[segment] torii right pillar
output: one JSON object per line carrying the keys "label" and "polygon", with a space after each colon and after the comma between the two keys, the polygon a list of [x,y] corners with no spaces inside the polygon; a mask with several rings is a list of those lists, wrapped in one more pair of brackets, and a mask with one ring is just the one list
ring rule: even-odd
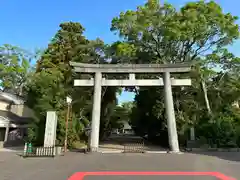
{"label": "torii right pillar", "polygon": [[177,130],[176,123],[174,107],[172,91],[172,87],[171,82],[170,72],[164,72],[163,76],[164,86],[164,90],[165,96],[164,94],[165,100],[165,106],[167,118],[168,132],[169,141],[170,149],[172,153],[178,153],[180,152],[179,147]]}

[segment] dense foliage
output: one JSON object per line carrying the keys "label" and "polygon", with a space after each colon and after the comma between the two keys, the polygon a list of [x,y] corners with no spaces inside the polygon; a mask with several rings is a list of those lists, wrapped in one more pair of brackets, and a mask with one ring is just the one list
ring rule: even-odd
{"label": "dense foliage", "polygon": [[[188,74],[182,74],[181,77],[192,77],[192,87],[173,87],[175,111],[180,142],[183,146],[189,137],[189,127],[195,127],[197,138],[204,144],[209,144],[213,146],[240,146],[240,111],[237,106],[240,99],[240,59],[228,51],[228,47],[234,43],[239,37],[239,25],[235,22],[238,18],[228,13],[224,13],[219,5],[213,1],[207,2],[201,1],[188,3],[179,9],[168,3],[160,4],[158,0],[149,0],[146,4],[135,9],[123,12],[117,17],[113,18],[111,31],[118,33],[122,40],[108,45],[99,39],[89,40],[83,35],[84,29],[80,23],[74,22],[61,23],[60,28],[46,49],[36,55],[31,54],[17,47],[6,45],[0,47],[0,80],[2,90],[14,93],[22,96],[27,100],[27,105],[35,111],[36,117],[33,123],[33,128],[29,129],[29,139],[38,144],[43,143],[43,135],[46,115],[46,111],[53,110],[58,111],[58,125],[57,136],[58,144],[63,144],[64,140],[66,111],[67,107],[66,96],[70,95],[73,100],[71,111],[69,139],[68,145],[72,147],[76,141],[86,140],[84,129],[91,121],[93,89],[88,87],[73,87],[73,79],[83,77],[89,78],[91,75],[75,74],[72,70],[69,62],[96,63],[119,63],[189,63],[193,65],[192,72]],[[128,91],[134,91],[136,95],[134,103],[118,106],[116,95],[121,93],[121,87],[103,87],[102,98],[100,138],[107,137],[112,128],[121,128],[124,121],[129,121],[137,134],[143,136],[148,135],[149,140],[168,147],[167,127],[165,113],[163,89],[158,87],[128,87]],[[126,75],[112,74],[107,78],[124,78]],[[139,74],[138,77],[160,77],[159,73],[155,75]],[[31,59],[37,60],[36,67],[30,67]],[[173,75],[177,78],[181,75]]]}
{"label": "dense foliage", "polygon": [[[168,3],[161,4],[156,0],[150,0],[143,6],[139,6],[136,11],[129,11],[120,13],[119,17],[114,18],[112,22],[112,30],[118,32],[120,36],[125,39],[121,46],[119,44],[120,53],[130,56],[131,63],[178,63],[185,62],[193,64],[193,70],[189,75],[192,79],[193,83],[192,87],[179,88],[177,87],[173,89],[179,138],[184,144],[190,127],[195,127],[199,138],[206,138],[206,141],[213,141],[219,145],[216,141],[222,141],[224,145],[230,138],[236,146],[239,142],[240,135],[238,130],[240,125],[239,110],[235,110],[232,104],[239,101],[240,96],[239,85],[240,81],[238,72],[240,63],[239,58],[227,51],[227,46],[232,44],[239,36],[239,27],[236,23],[237,17],[224,13],[219,5],[212,1],[208,2],[201,1],[188,3],[178,10]],[[164,95],[162,89],[152,87],[150,88],[140,88],[137,93],[135,100],[136,104],[132,114],[132,124],[139,135],[146,135],[153,140],[162,143],[162,145],[168,145],[166,131],[167,127],[166,120],[164,113]]]}

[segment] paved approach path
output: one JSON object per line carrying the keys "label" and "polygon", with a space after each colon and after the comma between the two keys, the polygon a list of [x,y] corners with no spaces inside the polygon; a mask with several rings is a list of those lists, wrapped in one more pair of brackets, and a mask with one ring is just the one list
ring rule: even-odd
{"label": "paved approach path", "polygon": [[[73,173],[81,171],[216,171],[240,180],[240,153],[213,153],[209,155],[192,154],[188,153],[179,155],[173,154],[85,154],[70,152],[64,156],[53,158],[32,158],[24,159],[11,152],[0,152],[0,172],[1,180],[67,180]],[[119,179],[126,180],[139,179],[148,180],[159,179],[159,177],[140,177],[136,176],[132,177],[123,176],[115,177],[117,176],[105,177],[90,177],[90,176],[83,179],[92,180],[115,180]],[[199,180],[212,180],[217,178],[203,177],[168,177],[164,176],[161,179],[172,180],[188,180],[192,179]]]}

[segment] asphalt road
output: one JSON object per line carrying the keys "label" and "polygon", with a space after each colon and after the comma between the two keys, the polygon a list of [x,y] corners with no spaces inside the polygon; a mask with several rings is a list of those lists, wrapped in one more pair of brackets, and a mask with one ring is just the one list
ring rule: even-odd
{"label": "asphalt road", "polygon": [[[126,172],[133,171],[142,172],[150,171],[154,172],[161,171],[194,172],[200,171],[219,172],[237,179],[240,179],[240,152],[236,153],[208,153],[204,155],[202,154],[192,154],[188,153],[179,155],[173,154],[87,154],[87,155],[79,153],[69,152],[64,156],[53,158],[32,158],[24,159],[13,153],[5,152],[0,152],[0,170],[1,180],[66,180],[77,172],[83,172],[87,171],[93,172],[97,171],[104,172],[121,171],[119,172],[128,171]],[[192,175],[184,176],[147,176],[149,175],[141,176],[134,175],[130,176],[105,176],[87,176],[83,179],[92,180],[135,180],[153,180],[157,179],[168,180],[188,180],[192,179],[197,180],[209,180],[220,179],[210,176],[190,176]],[[73,180],[81,179],[77,178]]]}

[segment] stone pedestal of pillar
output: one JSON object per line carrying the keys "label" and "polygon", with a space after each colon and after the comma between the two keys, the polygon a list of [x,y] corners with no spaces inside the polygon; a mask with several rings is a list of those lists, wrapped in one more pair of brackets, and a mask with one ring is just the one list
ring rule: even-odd
{"label": "stone pedestal of pillar", "polygon": [[0,141],[0,149],[3,148],[4,148],[4,142],[2,141]]}

